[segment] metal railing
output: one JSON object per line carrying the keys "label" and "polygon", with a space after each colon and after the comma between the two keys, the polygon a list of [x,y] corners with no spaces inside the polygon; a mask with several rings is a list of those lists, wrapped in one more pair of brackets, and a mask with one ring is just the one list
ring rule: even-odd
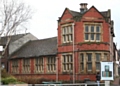
{"label": "metal railing", "polygon": [[[96,83],[77,83],[75,84],[24,84],[26,85],[22,84],[18,84],[8,85],[0,85],[1,86],[98,86],[98,84]],[[105,83],[100,83],[100,86],[105,86]],[[112,86],[120,86],[120,85],[109,85]]]}
{"label": "metal railing", "polygon": [[[27,86],[98,86],[98,84],[96,83],[78,83],[74,84],[30,84]],[[105,86],[105,83],[100,83],[100,86]]]}

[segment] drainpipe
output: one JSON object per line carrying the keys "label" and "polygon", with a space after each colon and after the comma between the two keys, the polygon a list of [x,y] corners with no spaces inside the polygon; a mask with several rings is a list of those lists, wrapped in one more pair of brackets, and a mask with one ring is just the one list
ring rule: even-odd
{"label": "drainpipe", "polygon": [[110,41],[109,39],[110,43],[109,42],[110,46],[109,48],[110,52],[110,62],[111,60],[111,56],[112,58],[111,53],[112,55],[111,48],[112,48],[111,43],[111,25],[109,25],[109,35]]}
{"label": "drainpipe", "polygon": [[58,65],[58,57],[56,57],[56,82],[58,82],[58,68],[59,70]]}
{"label": "drainpipe", "polygon": [[73,83],[75,83],[75,67],[74,69],[75,65],[74,67],[75,63],[74,60],[75,62],[75,58],[74,57],[75,57],[74,52],[74,24],[75,26],[74,22],[72,25],[73,30]]}

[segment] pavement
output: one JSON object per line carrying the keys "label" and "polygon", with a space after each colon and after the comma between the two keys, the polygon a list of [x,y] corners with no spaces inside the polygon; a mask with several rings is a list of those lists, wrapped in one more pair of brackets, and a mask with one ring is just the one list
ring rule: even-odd
{"label": "pavement", "polygon": [[119,86],[120,86],[120,77],[116,78],[115,79],[112,83],[112,85]]}

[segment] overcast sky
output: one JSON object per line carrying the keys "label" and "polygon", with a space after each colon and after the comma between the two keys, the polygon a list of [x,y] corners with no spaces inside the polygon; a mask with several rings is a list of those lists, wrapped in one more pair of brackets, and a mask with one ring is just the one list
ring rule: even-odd
{"label": "overcast sky", "polygon": [[93,5],[100,11],[108,11],[106,10],[111,9],[111,19],[114,20],[114,31],[115,33],[114,42],[117,43],[117,48],[120,48],[120,30],[119,26],[120,20],[120,0],[23,0],[24,1],[28,4],[32,6],[31,7],[35,10],[35,12],[32,19],[28,25],[27,24],[28,29],[27,32],[29,32],[33,34],[35,36],[40,39],[48,38],[52,37],[57,36],[57,21],[59,16],[60,18],[62,14],[66,7],[70,9],[71,10],[78,11],[79,13],[80,9],[79,11],[80,5],[78,4],[83,3],[88,3],[88,9]]}

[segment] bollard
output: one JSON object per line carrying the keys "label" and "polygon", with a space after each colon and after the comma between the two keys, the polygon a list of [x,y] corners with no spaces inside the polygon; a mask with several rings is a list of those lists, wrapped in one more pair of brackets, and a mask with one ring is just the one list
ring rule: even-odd
{"label": "bollard", "polygon": [[84,85],[87,86],[87,84]]}
{"label": "bollard", "polygon": [[110,86],[110,81],[105,81],[105,86]]}

